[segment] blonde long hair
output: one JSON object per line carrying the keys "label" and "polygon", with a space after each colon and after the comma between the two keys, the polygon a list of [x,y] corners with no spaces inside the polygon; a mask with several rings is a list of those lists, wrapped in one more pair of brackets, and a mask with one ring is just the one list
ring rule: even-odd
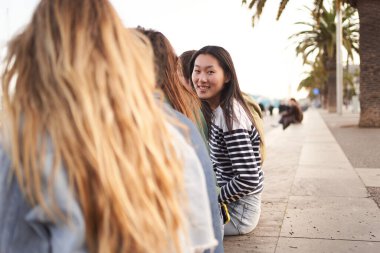
{"label": "blonde long hair", "polygon": [[9,43],[2,82],[5,107],[10,126],[12,166],[21,188],[31,203],[42,205],[49,213],[42,190],[42,168],[45,162],[47,142],[52,142],[55,172],[63,165],[71,187],[81,206],[86,224],[86,243],[90,252],[157,252],[180,251],[180,233],[183,229],[180,196],[183,191],[183,180],[181,164],[175,153],[163,114],[153,97],[155,81],[152,50],[147,41],[131,29],[126,31],[108,0],[56,0],[42,0],[26,28]]}

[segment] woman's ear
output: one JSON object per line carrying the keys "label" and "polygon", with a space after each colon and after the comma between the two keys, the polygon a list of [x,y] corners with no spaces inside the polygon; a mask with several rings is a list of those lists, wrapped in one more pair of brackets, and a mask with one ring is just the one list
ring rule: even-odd
{"label": "woman's ear", "polygon": [[225,74],[225,78],[224,83],[228,83],[231,79],[231,78],[230,74]]}

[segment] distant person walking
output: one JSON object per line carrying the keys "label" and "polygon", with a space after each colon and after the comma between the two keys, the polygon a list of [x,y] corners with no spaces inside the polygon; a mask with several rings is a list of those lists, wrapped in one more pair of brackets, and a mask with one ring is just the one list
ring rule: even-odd
{"label": "distant person walking", "polygon": [[255,126],[253,118],[242,96],[231,56],[224,48],[217,46],[206,46],[197,51],[194,55],[190,64],[192,71],[192,85],[203,102],[203,109],[209,128],[209,138],[210,154],[216,174],[218,183],[221,188],[219,196],[219,202],[227,204],[232,220],[224,226],[224,235],[236,235],[250,233],[256,226],[260,217],[261,207],[261,195],[264,180],[263,173],[261,169],[260,136]]}
{"label": "distant person walking", "polygon": [[270,114],[270,116],[273,116],[273,113],[274,107],[271,103],[268,108],[268,110]]}

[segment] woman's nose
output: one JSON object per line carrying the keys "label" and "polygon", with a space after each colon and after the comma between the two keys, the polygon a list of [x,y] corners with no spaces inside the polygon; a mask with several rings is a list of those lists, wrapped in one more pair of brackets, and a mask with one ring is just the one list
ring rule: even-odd
{"label": "woman's nose", "polygon": [[200,73],[199,76],[199,80],[202,82],[206,82],[207,81],[207,77],[205,73]]}

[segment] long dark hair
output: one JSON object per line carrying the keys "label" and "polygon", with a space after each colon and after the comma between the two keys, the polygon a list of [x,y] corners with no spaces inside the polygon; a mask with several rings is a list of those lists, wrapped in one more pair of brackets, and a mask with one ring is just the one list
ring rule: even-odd
{"label": "long dark hair", "polygon": [[197,50],[190,50],[183,52],[179,57],[181,61],[182,72],[184,79],[190,83],[191,75],[190,67],[189,65],[192,58],[192,57],[196,51]]}
{"label": "long dark hair", "polygon": [[[234,98],[241,105],[248,116],[253,125],[255,125],[253,118],[244,99],[241,91],[239,85],[238,80],[233,62],[231,57],[227,50],[219,46],[205,46],[199,50],[194,53],[192,57],[190,62],[190,66],[189,70],[190,76],[194,68],[195,61],[198,56],[202,54],[210,55],[217,59],[220,66],[229,80],[224,86],[223,90],[221,92],[221,98],[220,105],[222,109],[226,122],[228,130],[231,131],[233,124],[233,120],[237,118],[233,109],[233,104]],[[210,127],[213,115],[211,108],[208,103],[204,100],[202,100],[202,110],[210,130],[212,128]],[[191,84],[194,90],[194,84],[191,79]]]}

